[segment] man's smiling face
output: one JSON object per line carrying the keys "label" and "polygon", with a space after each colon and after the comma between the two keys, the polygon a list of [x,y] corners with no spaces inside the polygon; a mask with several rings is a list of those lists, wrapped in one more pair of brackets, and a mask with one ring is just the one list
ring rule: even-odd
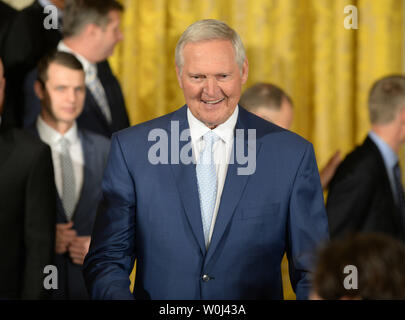
{"label": "man's smiling face", "polygon": [[206,40],[208,41],[190,42],[183,47],[183,58],[184,64],[181,71],[176,67],[177,75],[180,86],[182,88],[186,102],[193,115],[207,126],[212,129],[224,122],[232,115],[240,98],[242,89],[242,85],[246,82],[248,73],[248,64],[245,60],[241,71],[236,61],[234,49],[230,40]]}

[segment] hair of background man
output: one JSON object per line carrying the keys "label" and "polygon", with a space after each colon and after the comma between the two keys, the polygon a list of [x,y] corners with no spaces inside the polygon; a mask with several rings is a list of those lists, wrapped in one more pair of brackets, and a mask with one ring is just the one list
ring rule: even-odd
{"label": "hair of background man", "polygon": [[368,102],[370,122],[375,125],[383,125],[389,123],[394,120],[399,111],[405,106],[405,76],[401,75],[390,75],[376,81],[371,88],[369,95]]}
{"label": "hair of background man", "polygon": [[261,107],[278,111],[281,107],[284,98],[293,106],[292,100],[282,89],[277,86],[273,84],[267,83],[257,83],[245,90],[240,99],[239,104],[248,110],[252,112],[256,110]]}
{"label": "hair of background man", "polygon": [[[344,238],[340,238],[333,241],[319,250],[315,272],[313,275],[313,287],[318,296],[324,299],[331,300],[335,300],[345,297],[350,298],[375,299],[405,299],[405,274],[404,270],[405,252],[405,245],[399,241],[386,235],[369,233],[360,233]],[[344,268],[350,265],[357,267],[357,289],[346,289],[344,286],[344,279],[349,275],[344,273]]]}
{"label": "hair of background man", "polygon": [[183,50],[185,45],[190,42],[196,42],[214,40],[229,40],[232,44],[234,49],[236,61],[242,73],[243,64],[246,59],[246,53],[241,39],[237,32],[231,28],[225,23],[221,21],[213,19],[204,19],[196,22],[189,26],[182,34],[176,46],[175,53],[175,62],[181,73],[184,63]]}
{"label": "hair of background man", "polygon": [[55,63],[74,70],[80,70],[84,71],[83,67],[80,61],[73,55],[71,53],[59,51],[53,51],[42,57],[38,63],[37,70],[37,79],[42,85],[44,87],[46,82],[48,79],[48,70],[51,63]]}
{"label": "hair of background man", "polygon": [[122,12],[124,8],[122,4],[115,0],[66,0],[63,15],[63,27],[62,32],[64,38],[79,35],[85,26],[91,23],[93,23],[104,29],[110,21],[108,14],[112,11],[115,10]]}

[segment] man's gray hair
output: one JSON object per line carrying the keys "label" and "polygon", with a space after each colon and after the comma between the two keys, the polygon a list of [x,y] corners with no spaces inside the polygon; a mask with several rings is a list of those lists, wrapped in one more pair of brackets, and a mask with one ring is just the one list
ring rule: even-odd
{"label": "man's gray hair", "polygon": [[394,120],[396,116],[405,106],[405,76],[401,75],[389,75],[375,82],[370,91],[368,102],[370,120],[373,125],[382,125],[387,124]]}
{"label": "man's gray hair", "polygon": [[182,34],[177,44],[175,52],[175,59],[176,65],[180,70],[180,74],[184,65],[183,49],[185,45],[190,42],[195,42],[213,40],[228,40],[232,43],[235,53],[235,58],[240,70],[242,71],[244,61],[246,60],[246,52],[240,37],[237,32],[221,21],[213,19],[204,19],[196,22],[189,26]]}

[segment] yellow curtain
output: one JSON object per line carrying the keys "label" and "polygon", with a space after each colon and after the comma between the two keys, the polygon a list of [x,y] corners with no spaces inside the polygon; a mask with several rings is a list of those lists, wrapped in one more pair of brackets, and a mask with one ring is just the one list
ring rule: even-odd
{"label": "yellow curtain", "polygon": [[[295,111],[293,130],[309,140],[314,144],[319,167],[323,167],[335,150],[340,149],[343,156],[364,139],[369,127],[367,104],[367,94],[372,83],[378,78],[387,74],[402,72],[403,37],[403,0],[191,0],[121,0],[125,7],[122,26],[125,39],[118,47],[110,61],[122,85],[132,125],[169,113],[185,103],[176,79],[174,61],[174,48],[181,33],[194,21],[205,18],[215,18],[225,21],[241,35],[246,48],[250,66],[249,79],[245,88],[258,81],[272,82],[279,85],[289,93],[294,101]],[[358,29],[347,30],[344,26],[344,21],[349,14],[343,11],[347,5],[356,5],[358,16]],[[285,291],[286,298],[295,298],[289,286]],[[287,271],[285,262],[282,271]]]}

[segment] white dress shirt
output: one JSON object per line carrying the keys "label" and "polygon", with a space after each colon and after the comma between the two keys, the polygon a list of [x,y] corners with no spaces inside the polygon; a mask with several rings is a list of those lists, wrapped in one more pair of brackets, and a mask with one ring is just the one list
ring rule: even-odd
{"label": "white dress shirt", "polygon": [[[212,130],[220,138],[213,144],[213,157],[216,169],[217,177],[217,196],[209,235],[208,246],[211,240],[220,203],[220,201],[226,177],[229,161],[233,145],[235,127],[238,115],[238,107],[237,105],[234,111],[227,121],[221,124]],[[189,109],[187,109],[187,114],[192,144],[193,154],[198,162],[200,154],[203,149],[204,145],[203,137],[210,129],[193,115]]]}
{"label": "white dress shirt", "polygon": [[83,182],[84,156],[81,142],[79,137],[76,123],[63,135],[51,127],[39,116],[37,119],[36,126],[41,140],[49,145],[51,147],[56,187],[60,197],[62,198],[62,176],[60,159],[61,153],[61,147],[60,140],[63,136],[70,141],[70,156],[72,161],[75,179],[75,184],[76,204],[79,199]]}

